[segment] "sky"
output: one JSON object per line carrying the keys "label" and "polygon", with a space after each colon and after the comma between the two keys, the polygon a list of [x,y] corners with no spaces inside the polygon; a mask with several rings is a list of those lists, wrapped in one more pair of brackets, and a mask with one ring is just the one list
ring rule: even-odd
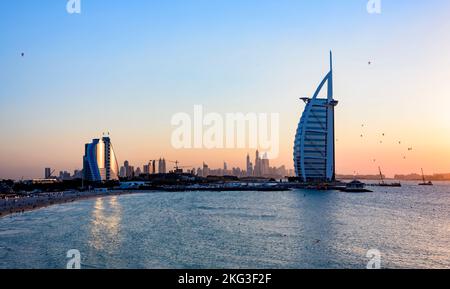
{"label": "sky", "polygon": [[45,167],[71,171],[82,168],[83,145],[109,131],[120,163],[128,159],[136,167],[158,157],[180,161],[181,165],[199,167],[204,160],[211,167],[222,167],[223,162],[244,168],[247,153],[255,154],[253,149],[175,149],[170,141],[174,129],[170,119],[179,112],[193,114],[194,105],[202,105],[205,111],[219,113],[278,113],[280,117],[280,157],[270,161],[272,165],[293,167],[292,150],[295,133],[304,105],[298,97],[311,96],[328,70],[328,52],[332,49],[334,56],[334,96],[340,102],[336,110],[337,172],[341,174],[376,174],[380,165],[387,174],[420,172],[421,167],[429,174],[450,172],[450,88],[446,84],[450,76],[450,2],[446,0],[381,0],[381,14],[369,14],[366,8],[367,0],[166,0],[162,1],[134,0],[81,0],[81,14],[69,14],[66,10],[67,0],[2,0],[0,7],[0,178],[42,178]]}

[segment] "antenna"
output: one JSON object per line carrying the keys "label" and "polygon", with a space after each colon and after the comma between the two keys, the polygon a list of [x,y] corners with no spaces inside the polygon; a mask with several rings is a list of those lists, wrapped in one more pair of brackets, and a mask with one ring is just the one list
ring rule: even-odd
{"label": "antenna", "polygon": [[330,71],[327,76],[328,89],[327,96],[328,101],[331,102],[333,101],[333,57],[331,49],[330,51]]}
{"label": "antenna", "polygon": [[331,49],[330,51],[330,71],[334,70],[333,69],[333,57]]}

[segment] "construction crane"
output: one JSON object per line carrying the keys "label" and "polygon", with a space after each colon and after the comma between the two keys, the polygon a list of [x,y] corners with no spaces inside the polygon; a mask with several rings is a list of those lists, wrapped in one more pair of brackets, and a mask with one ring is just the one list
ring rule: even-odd
{"label": "construction crane", "polygon": [[50,173],[48,177],[48,179],[51,179],[54,173],[55,173],[55,169],[53,169]]}
{"label": "construction crane", "polygon": [[186,168],[192,168],[192,166],[179,166],[180,162],[178,160],[174,161],[168,160],[168,162],[173,163],[175,164],[175,168],[174,166],[175,171],[173,172],[177,173],[181,173],[184,171],[181,169]]}

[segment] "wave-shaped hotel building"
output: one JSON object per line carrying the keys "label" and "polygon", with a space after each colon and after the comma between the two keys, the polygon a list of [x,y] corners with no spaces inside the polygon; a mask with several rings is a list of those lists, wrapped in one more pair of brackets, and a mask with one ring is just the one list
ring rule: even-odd
{"label": "wave-shaped hotel building", "polygon": [[93,142],[85,145],[85,154],[83,158],[83,174],[84,180],[88,181],[97,182],[119,180],[119,168],[117,160],[111,141],[109,137],[104,137],[101,139],[94,139]]}
{"label": "wave-shaped hotel building", "polygon": [[[335,181],[335,137],[334,110],[338,103],[333,97],[333,77],[332,54],[330,51],[330,70],[316,90],[312,98],[302,98],[306,105],[297,130],[294,147],[294,164],[297,177],[304,182],[331,182]],[[319,94],[325,86],[326,83],[327,94],[326,98],[319,98]]]}

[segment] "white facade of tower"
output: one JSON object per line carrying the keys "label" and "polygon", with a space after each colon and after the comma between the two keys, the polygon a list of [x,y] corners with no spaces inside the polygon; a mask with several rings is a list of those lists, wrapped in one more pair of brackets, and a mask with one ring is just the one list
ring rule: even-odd
{"label": "white facade of tower", "polygon": [[[333,78],[332,55],[330,51],[330,71],[322,81],[314,94],[312,98],[303,98],[306,104],[306,106],[298,127],[294,147],[294,164],[297,177],[304,182],[329,182],[335,180],[335,151],[334,110],[338,102],[333,99]],[[320,98],[318,97],[325,84],[327,84],[327,98]]]}

